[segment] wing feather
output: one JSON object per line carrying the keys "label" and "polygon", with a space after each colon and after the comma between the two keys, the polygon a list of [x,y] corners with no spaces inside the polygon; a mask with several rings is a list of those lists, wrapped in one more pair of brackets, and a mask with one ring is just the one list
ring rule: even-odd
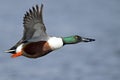
{"label": "wing feather", "polygon": [[29,9],[28,13],[27,11],[24,17],[24,23],[23,21],[24,27],[24,32],[22,40],[27,40],[34,41],[32,40],[36,41],[41,40],[47,38],[47,35],[45,25],[44,26],[42,15],[43,5],[43,3],[39,9],[39,7],[37,4],[36,7],[32,7],[32,9]]}
{"label": "wing feather", "polygon": [[28,10],[24,16],[24,23],[23,21],[24,26],[24,30],[22,39],[16,43],[13,47],[8,50],[7,52],[12,53],[14,53],[17,46],[18,46],[22,43],[29,41],[33,41],[36,42],[34,41],[46,40],[48,37],[48,35],[47,35],[45,26],[43,22],[43,18],[42,14],[43,8],[43,3],[39,9],[39,7],[37,4],[36,7],[32,7],[32,9],[29,9],[29,12]]}

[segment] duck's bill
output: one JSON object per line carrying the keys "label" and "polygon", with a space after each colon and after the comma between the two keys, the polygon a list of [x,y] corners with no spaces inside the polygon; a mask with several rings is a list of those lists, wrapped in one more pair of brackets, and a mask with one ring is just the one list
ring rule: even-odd
{"label": "duck's bill", "polygon": [[95,41],[95,39],[87,38],[82,37],[82,42],[90,42]]}

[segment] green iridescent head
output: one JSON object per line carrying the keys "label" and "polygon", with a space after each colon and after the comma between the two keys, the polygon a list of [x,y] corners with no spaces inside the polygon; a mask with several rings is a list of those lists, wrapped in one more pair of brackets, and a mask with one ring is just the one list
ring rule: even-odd
{"label": "green iridescent head", "polygon": [[63,43],[66,44],[75,44],[81,42],[88,42],[95,41],[95,39],[86,38],[76,35],[72,36],[66,37],[61,38],[63,39]]}

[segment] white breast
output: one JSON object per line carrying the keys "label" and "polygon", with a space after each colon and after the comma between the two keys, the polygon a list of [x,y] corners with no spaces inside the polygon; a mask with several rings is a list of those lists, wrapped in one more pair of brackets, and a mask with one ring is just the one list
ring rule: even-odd
{"label": "white breast", "polygon": [[48,42],[50,46],[52,49],[53,50],[55,50],[61,48],[63,46],[63,42],[62,38],[52,37],[51,36],[48,40]]}

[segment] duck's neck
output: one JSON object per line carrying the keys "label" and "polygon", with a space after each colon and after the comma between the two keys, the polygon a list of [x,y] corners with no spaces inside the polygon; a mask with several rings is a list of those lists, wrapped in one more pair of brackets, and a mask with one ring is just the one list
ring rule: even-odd
{"label": "duck's neck", "polygon": [[62,40],[63,38],[63,43],[66,44],[74,44],[79,42],[81,41],[79,41],[74,37],[76,36],[71,36],[67,37],[63,37]]}

